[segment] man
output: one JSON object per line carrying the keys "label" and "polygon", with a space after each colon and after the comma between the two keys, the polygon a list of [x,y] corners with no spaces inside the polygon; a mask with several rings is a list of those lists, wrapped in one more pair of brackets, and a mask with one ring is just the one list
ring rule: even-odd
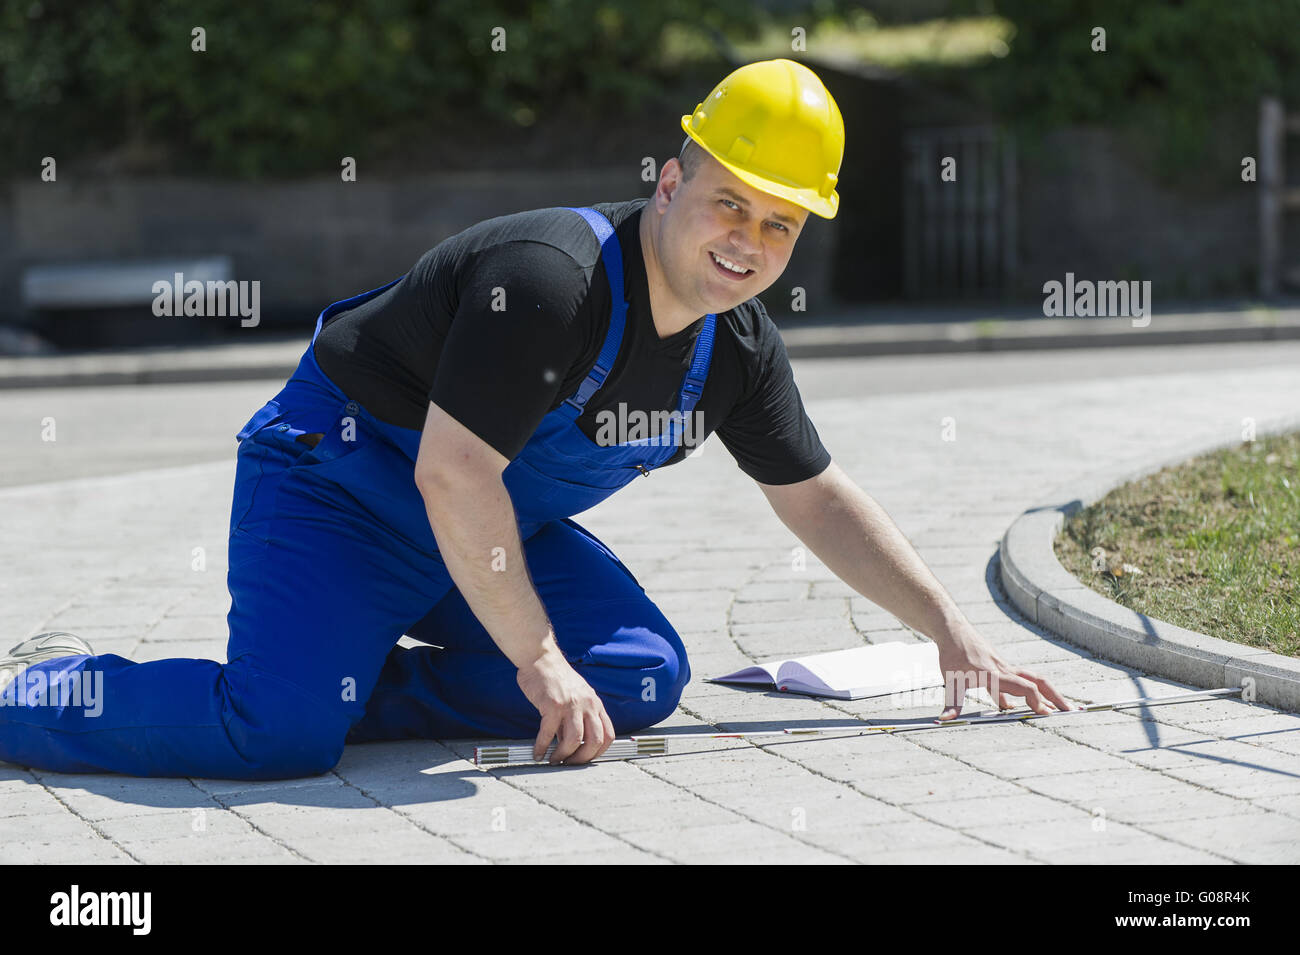
{"label": "man", "polygon": [[[439,244],[394,282],[327,307],[295,375],[241,430],[230,538],[228,662],[173,660],[138,663],[93,652],[72,634],[43,635],[15,649],[6,663],[12,679],[48,684],[103,673],[103,705],[96,715],[19,694],[17,705],[0,709],[0,759],[56,770],[275,779],[328,771],[347,743],[378,739],[534,736],[537,759],[555,742],[551,762],[584,763],[604,753],[615,735],[654,725],[672,713],[691,674],[680,637],[609,548],[570,519],[631,481],[682,460],[692,445],[714,430],[788,527],[849,585],[939,644],[941,668],[991,682],[1001,705],[1021,695],[1037,713],[1070,706],[1046,680],[1006,665],[970,625],[883,511],[834,464],[804,412],[779,335],[756,296],[780,277],[810,213],[833,218],[845,131],[836,104],[812,71],[787,59],[742,66],[681,122],[688,138],[678,159],[666,162],[650,200],[538,210],[487,220]],[[661,415],[655,435],[608,434],[597,422],[629,419],[628,409]],[[941,718],[959,715],[962,695],[951,694]],[[405,633],[423,645],[396,646]]]}

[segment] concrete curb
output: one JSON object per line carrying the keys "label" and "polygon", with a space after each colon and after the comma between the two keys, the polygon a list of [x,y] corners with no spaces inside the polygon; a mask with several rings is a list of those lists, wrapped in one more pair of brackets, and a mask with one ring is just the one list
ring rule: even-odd
{"label": "concrete curb", "polygon": [[961,353],[1043,349],[1294,340],[1300,339],[1300,313],[1291,310],[1263,319],[1243,315],[1226,321],[1222,316],[1206,317],[1191,315],[1164,316],[1145,327],[1133,327],[1127,318],[1077,319],[1021,319],[1012,321],[861,324],[784,327],[780,330],[790,358],[860,357],[878,355]]}
{"label": "concrete curb", "polygon": [[[1006,531],[999,548],[1000,577],[1013,603],[1032,620],[1059,637],[1103,657],[1163,677],[1205,688],[1240,686],[1247,677],[1254,681],[1255,701],[1300,713],[1300,660],[1206,635],[1140,614],[1111,601],[1084,585],[1057,561],[1052,543],[1067,517],[1098,500],[1114,488],[1191,458],[1236,444],[1236,439],[1208,441],[1199,439],[1155,456],[1096,472],[1062,486],[1019,517]],[[1287,416],[1257,428],[1257,437],[1300,429],[1300,416]]]}
{"label": "concrete curb", "polygon": [[288,378],[296,368],[309,339],[295,337],[291,339],[244,345],[216,345],[200,347],[18,357],[0,357],[0,389],[231,381]]}
{"label": "concrete curb", "polygon": [[[1148,327],[1136,328],[1125,318],[1079,319],[1025,319],[989,321],[879,322],[845,321],[814,325],[785,325],[780,331],[791,359],[978,352],[1177,344],[1300,340],[1300,309],[1287,308],[1263,315],[1249,312],[1157,316]],[[0,389],[279,379],[291,376],[311,336],[307,334],[253,344],[231,344],[63,355],[0,356]]]}

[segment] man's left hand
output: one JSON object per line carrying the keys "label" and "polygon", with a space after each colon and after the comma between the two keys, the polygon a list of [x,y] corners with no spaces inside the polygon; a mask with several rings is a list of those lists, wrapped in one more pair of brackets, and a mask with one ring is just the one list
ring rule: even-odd
{"label": "man's left hand", "polygon": [[965,689],[983,686],[994,696],[1001,710],[1014,709],[1009,697],[1024,698],[1029,708],[1039,715],[1079,708],[1067,702],[1046,678],[1038,676],[1027,670],[1010,666],[998,656],[989,643],[971,626],[959,631],[949,643],[940,647],[940,667],[945,683],[945,706],[938,720],[945,721],[956,719],[962,711]]}

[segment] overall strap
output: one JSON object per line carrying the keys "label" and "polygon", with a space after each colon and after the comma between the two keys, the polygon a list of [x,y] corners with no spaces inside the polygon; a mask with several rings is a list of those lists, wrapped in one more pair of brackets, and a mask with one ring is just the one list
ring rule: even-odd
{"label": "overall strap", "polygon": [[574,421],[581,415],[587,401],[602,385],[609,373],[618,354],[625,327],[628,305],[625,298],[623,280],[623,264],[621,251],[613,225],[602,215],[589,207],[564,207],[581,215],[593,230],[600,245],[600,252],[607,276],[611,297],[611,307],[609,324],[602,347],[594,365],[573,396],[566,399],[557,410]]}
{"label": "overall strap", "polygon": [[312,339],[313,343],[325,325],[333,316],[349,309],[383,293],[406,277],[406,272],[384,285],[333,303],[322,310],[318,317]]}
{"label": "overall strap", "polygon": [[678,409],[684,422],[691,414],[702,393],[703,387],[709,373],[715,333],[716,316],[710,312],[696,340],[691,365],[682,386]]}

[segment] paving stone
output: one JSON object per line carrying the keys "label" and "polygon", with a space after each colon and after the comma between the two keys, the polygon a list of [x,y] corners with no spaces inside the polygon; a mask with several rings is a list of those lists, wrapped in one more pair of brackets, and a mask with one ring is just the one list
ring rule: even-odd
{"label": "paving stone", "polygon": [[565,812],[570,812],[592,806],[610,807],[640,805],[647,801],[676,799],[682,791],[667,784],[651,780],[635,787],[619,782],[604,784],[576,783],[572,786],[525,789],[541,802]]}
{"label": "paving stone", "polygon": [[731,608],[730,620],[735,624],[817,619],[839,619],[847,616],[846,600],[839,598],[828,598],[764,602],[738,603]]}
{"label": "paving stone", "polygon": [[691,857],[691,864],[698,865],[849,865],[853,862],[809,846],[787,847],[760,846],[743,853],[732,851],[718,853],[702,852]]}
{"label": "paving stone", "polygon": [[[1193,692],[1195,688],[1178,685],[1158,677],[1142,676],[1119,679],[1109,678],[1109,674],[1098,674],[1107,678],[1078,681],[1065,690],[1071,698],[1092,703],[1113,703],[1142,698],[1180,695]],[[1193,703],[1183,703],[1130,708],[1124,711],[1135,716],[1144,716],[1159,719],[1159,714],[1168,707],[1176,706],[1181,714],[1185,707],[1197,705]]]}
{"label": "paving stone", "polygon": [[1135,766],[1121,768],[1023,777],[1016,780],[1017,784],[1029,790],[1055,798],[1090,806],[1103,804],[1111,801],[1156,798],[1165,793],[1198,791],[1196,787],[1182,780]]}
{"label": "paving stone", "polygon": [[223,794],[218,798],[222,805],[244,814],[259,813],[290,813],[323,809],[338,810],[338,816],[346,816],[352,811],[365,812],[376,808],[374,801],[354,787],[345,784],[335,777],[332,785],[312,787],[284,787],[253,790]]}
{"label": "paving stone", "polygon": [[345,836],[364,836],[376,843],[384,841],[400,843],[408,839],[415,839],[421,830],[410,817],[379,806],[373,806],[368,809],[315,808],[280,809],[275,811],[249,811],[241,814],[248,824],[276,841],[291,845],[332,841]]}
{"label": "paving stone", "polygon": [[539,864],[550,865],[669,865],[673,862],[631,848],[622,848],[584,852],[550,854],[540,857],[530,855],[503,858],[494,860],[497,864],[533,865]]}
{"label": "paving stone", "polygon": [[[102,839],[89,837],[81,839],[65,838],[52,841],[23,841],[7,838],[0,842],[0,865],[56,865],[119,864],[134,864],[135,860],[121,849]],[[44,833],[31,833],[45,838]]]}
{"label": "paving stone", "polygon": [[67,630],[80,635],[83,630],[88,631],[95,627],[104,627],[144,629],[162,617],[164,610],[157,603],[131,604],[106,602],[73,605],[46,620],[46,627],[51,630]]}
{"label": "paving stone", "polygon": [[693,862],[710,854],[727,854],[734,860],[743,857],[748,858],[756,851],[770,852],[781,849],[792,850],[806,850],[794,837],[753,822],[743,821],[706,827],[693,827],[677,832],[670,830],[640,830],[623,833],[622,838],[641,849],[676,860],[689,859]]}
{"label": "paving stone", "polygon": [[203,809],[185,810],[174,809],[145,815],[116,816],[95,821],[94,826],[105,838],[125,846],[135,843],[181,839],[194,839],[200,841],[218,842],[227,837],[240,836],[252,837],[256,834],[253,826],[247,819],[232,811]]}
{"label": "paving stone", "polygon": [[1127,764],[1123,759],[1080,746],[1074,746],[985,753],[972,756],[968,762],[976,768],[1008,780],[1017,780],[1024,777],[1048,775],[1055,772],[1066,773],[1122,768]]}
{"label": "paving stone", "polygon": [[938,802],[911,803],[910,808],[920,816],[953,828],[962,829],[980,825],[989,825],[1006,822],[1034,822],[1060,819],[1074,821],[1089,815],[1066,803],[1039,795],[1026,793],[992,798],[963,799]]}
{"label": "paving stone", "polygon": [[0,818],[9,817],[21,817],[57,813],[65,811],[65,806],[52,794],[39,784],[16,781],[0,782]]}
{"label": "paving stone", "polygon": [[918,821],[914,814],[848,788],[829,784],[819,787],[802,787],[796,793],[783,788],[769,794],[760,794],[745,790],[711,789],[702,793],[702,797],[716,802],[747,819],[797,836],[806,831],[828,832],[894,823],[906,823]]}
{"label": "paving stone", "polygon": [[492,793],[481,799],[465,799],[399,807],[396,811],[419,828],[447,838],[459,846],[467,838],[506,830],[518,833],[535,833],[548,837],[581,825],[560,810],[539,802],[522,793]]}
{"label": "paving stone", "polygon": [[1228,815],[1249,810],[1249,804],[1242,800],[1206,790],[1193,789],[1189,791],[1167,792],[1137,800],[1120,799],[1098,802],[1109,817],[1137,825],[1155,822],[1172,821]]}
{"label": "paving stone", "polygon": [[1193,720],[1175,719],[1178,724],[1222,738],[1240,739],[1251,742],[1267,742],[1269,738],[1300,737],[1300,714],[1273,712],[1221,718]]}
{"label": "paving stone", "polygon": [[[135,635],[106,637],[99,635],[96,628],[89,628],[83,627],[75,631],[77,635],[85,639],[96,655],[103,655],[114,654],[134,661],[136,653],[142,642],[141,638]],[[140,628],[112,628],[113,630],[133,634]]]}
{"label": "paving stone", "polygon": [[980,631],[994,646],[998,654],[1008,663],[1017,667],[1025,667],[1036,673],[1041,665],[1049,663],[1096,662],[1096,658],[1083,649],[1072,645],[1054,641],[1049,636],[1041,636],[1027,630],[1004,630],[1001,635],[992,635],[987,631],[991,628],[985,627]]}
{"label": "paving stone", "polygon": [[319,787],[336,788],[340,786],[340,779],[331,773],[313,776],[281,780],[231,780],[200,778],[195,778],[194,783],[201,791],[217,797],[219,801],[228,801],[227,796],[236,793],[255,793],[265,795],[268,799],[277,798],[289,799],[294,798],[311,799],[310,793],[303,794],[297,791]]}
{"label": "paving stone", "polygon": [[1289,815],[1300,819],[1300,793],[1291,793],[1278,795],[1268,795],[1254,798],[1249,800],[1251,804],[1260,809]]}
{"label": "paving stone", "polygon": [[584,823],[603,832],[614,834],[645,830],[681,830],[701,826],[725,825],[744,821],[744,817],[737,812],[714,804],[689,793],[683,793],[680,797],[668,802],[644,802],[623,806],[594,806],[574,811],[574,815]]}
{"label": "paving stone", "polygon": [[1184,743],[1173,743],[1160,747],[1130,748],[1123,751],[1123,756],[1130,761],[1153,768],[1169,770],[1217,765],[1226,766],[1238,766],[1245,770],[1271,768],[1283,773],[1292,772],[1300,781],[1300,768],[1292,758],[1263,748],[1231,740],[1208,739],[1203,736]]}
{"label": "paving stone", "polygon": [[742,739],[684,740],[677,742],[666,756],[642,760],[634,764],[643,772],[653,777],[668,780],[678,785],[700,782],[724,782],[760,774],[773,777],[805,775],[800,768],[785,759],[777,747],[759,744],[778,737],[751,740]]}
{"label": "paving stone", "polygon": [[1244,769],[1238,766],[1224,765],[1198,765],[1187,767],[1175,767],[1164,770],[1165,774],[1229,796],[1246,799],[1254,799],[1260,797],[1300,793],[1300,778],[1291,773]]}
{"label": "paving stone", "polygon": [[229,626],[225,617],[175,617],[165,616],[144,635],[149,643],[172,641],[218,641],[224,646],[229,637]]}
{"label": "paving stone", "polygon": [[939,753],[933,753],[918,747],[914,752],[898,753],[883,753],[865,750],[855,754],[802,751],[786,755],[810,770],[837,780],[864,778],[886,778],[904,775],[961,771],[966,768],[960,761]]}
{"label": "paving stone", "polygon": [[459,834],[452,839],[457,846],[475,855],[494,860],[530,855],[538,857],[555,854],[560,855],[578,852],[625,850],[630,842],[634,842],[645,833],[628,833],[620,839],[591,828],[570,823],[565,825],[558,825],[548,830],[518,830],[511,828],[474,833]]}
{"label": "paving stone", "polygon": [[1072,745],[1069,741],[1045,731],[1042,723],[1009,722],[1000,724],[956,726],[942,732],[917,733],[912,736],[919,746],[932,751],[958,756],[964,760],[970,761],[985,754],[1014,752],[1072,750],[1081,748]]}
{"label": "paving stone", "polygon": [[295,851],[314,863],[351,865],[362,864],[484,864],[488,861],[458,847],[449,841],[417,829],[404,829],[399,832],[363,832],[341,831],[317,838],[295,837],[291,844]]}
{"label": "paving stone", "polygon": [[207,587],[195,596],[182,599],[167,610],[167,618],[204,617],[214,619],[225,619],[232,607],[229,592]]}
{"label": "paving stone", "polygon": [[1074,846],[1062,851],[1056,860],[1059,864],[1078,865],[1138,865],[1147,864],[1170,865],[1229,865],[1231,861],[1211,853],[1157,838],[1140,838],[1134,837],[1115,844],[1103,843],[1083,847]]}
{"label": "paving stone", "polygon": [[841,830],[800,832],[799,836],[816,845],[833,852],[851,857],[856,861],[867,861],[873,855],[880,853],[896,853],[908,850],[941,847],[970,848],[977,842],[954,829],[920,819],[912,821]]}
{"label": "paving stone", "polygon": [[1276,752],[1289,754],[1293,756],[1300,756],[1300,737],[1288,732],[1273,736],[1257,737],[1253,736],[1237,737],[1229,737],[1235,739],[1239,738],[1258,746]]}
{"label": "paving stone", "polygon": [[61,809],[57,811],[0,817],[0,846],[10,842],[28,842],[48,840],[79,839],[87,837],[93,833],[91,825],[67,810]]}
{"label": "paving stone", "polygon": [[263,864],[305,861],[286,848],[263,836],[253,833],[249,835],[225,834],[219,838],[206,838],[200,835],[124,843],[123,847],[143,864],[157,865],[235,864],[254,860]]}
{"label": "paving stone", "polygon": [[1014,783],[974,770],[951,771],[881,779],[866,779],[854,781],[855,788],[889,802],[907,805],[919,803],[970,797],[993,797],[1018,794],[1022,791]]}
{"label": "paving stone", "polygon": [[1131,721],[1091,726],[1090,713],[1060,719],[1050,730],[1052,734],[1064,740],[1074,741],[1087,747],[1126,757],[1167,749],[1176,751],[1215,741],[1213,736],[1148,721]]}
{"label": "paving stone", "polygon": [[178,658],[187,659],[211,660],[221,663],[226,662],[227,639],[219,639],[152,642],[145,640],[138,644],[133,651],[131,659],[137,662],[144,662]]}
{"label": "paving stone", "polygon": [[1267,862],[1293,864],[1300,861],[1300,820],[1275,813],[1239,810],[1231,814],[1197,819],[1146,823],[1144,829],[1184,843],[1189,843],[1210,852],[1218,853],[1241,862]]}
{"label": "paving stone", "polygon": [[1069,863],[1071,852],[1075,850],[1096,850],[1100,847],[1110,847],[1129,844],[1135,839],[1140,839],[1145,835],[1139,829],[1109,820],[1101,820],[1090,816],[1071,820],[1054,820],[1024,823],[1003,823],[973,826],[963,830],[968,835],[1014,851],[1027,851],[1046,861]]}
{"label": "paving stone", "polygon": [[962,843],[932,847],[911,848],[896,852],[877,852],[861,859],[863,863],[875,865],[916,865],[933,866],[956,865],[1032,865],[1035,861],[1010,851],[976,842],[972,844]]}
{"label": "paving stone", "polygon": [[1237,699],[1224,699],[1220,700],[1194,701],[1171,705],[1167,708],[1156,706],[1148,707],[1145,712],[1158,716],[1165,715],[1172,721],[1184,725],[1189,725],[1235,719],[1241,719],[1263,715],[1278,715],[1278,711],[1268,707],[1247,703]]}
{"label": "paving stone", "polygon": [[[809,581],[796,580],[787,582],[766,581],[749,584],[734,590],[735,603],[768,602],[776,601],[787,602],[799,602],[810,598],[810,587],[815,585]],[[843,597],[843,594],[817,594],[816,597],[826,596]]]}

